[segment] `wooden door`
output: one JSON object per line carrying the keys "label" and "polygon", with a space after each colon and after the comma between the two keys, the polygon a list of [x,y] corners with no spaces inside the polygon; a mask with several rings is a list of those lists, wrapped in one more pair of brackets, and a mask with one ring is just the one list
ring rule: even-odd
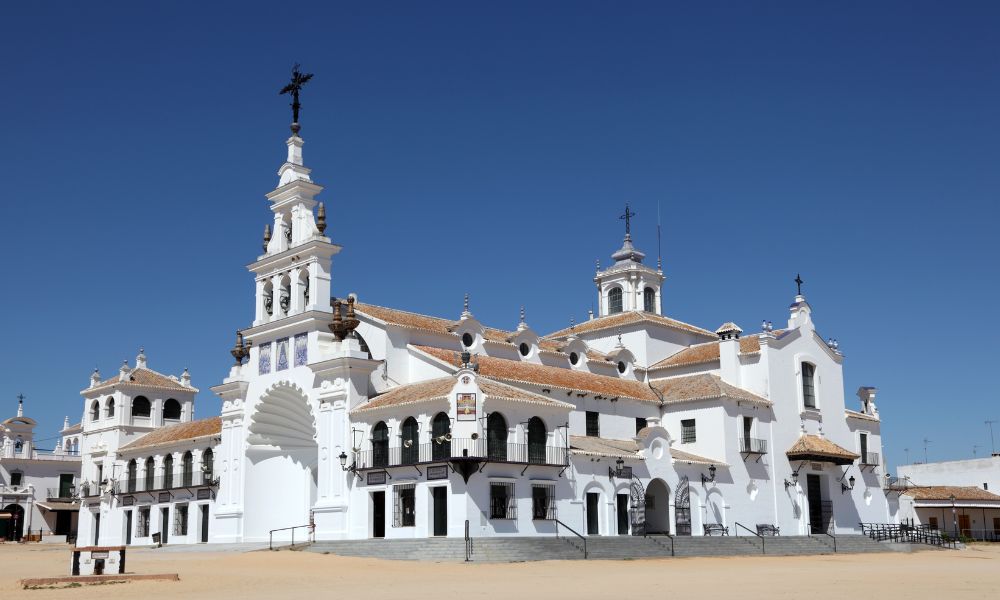
{"label": "wooden door", "polygon": [[970,516],[965,514],[959,514],[958,517],[958,523],[960,534],[966,536],[971,536],[971,523]]}

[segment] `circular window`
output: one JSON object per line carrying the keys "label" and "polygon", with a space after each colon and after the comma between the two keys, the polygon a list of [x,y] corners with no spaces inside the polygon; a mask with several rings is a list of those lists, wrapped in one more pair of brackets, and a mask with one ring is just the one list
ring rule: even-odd
{"label": "circular window", "polygon": [[569,359],[572,365],[576,365],[579,361],[579,356],[576,352],[572,352],[570,355]]}
{"label": "circular window", "polygon": [[472,347],[474,339],[471,333],[467,332],[462,335],[462,342],[465,347]]}
{"label": "circular window", "polygon": [[619,374],[624,374],[626,370],[626,365],[623,361],[619,361],[617,366]]}
{"label": "circular window", "polygon": [[528,344],[524,342],[522,342],[519,346],[519,351],[521,355],[527,357],[530,352],[530,348]]}

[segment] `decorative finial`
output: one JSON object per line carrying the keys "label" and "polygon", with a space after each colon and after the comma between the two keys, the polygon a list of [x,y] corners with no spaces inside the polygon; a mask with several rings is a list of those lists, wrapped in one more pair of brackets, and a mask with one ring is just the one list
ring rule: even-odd
{"label": "decorative finial", "polygon": [[263,237],[263,250],[267,253],[268,246],[271,239],[271,229],[270,224],[266,224]]}
{"label": "decorative finial", "polygon": [[804,282],[801,278],[800,274],[797,274],[797,275],[794,281],[797,285],[797,295],[802,296],[801,287]]}
{"label": "decorative finial", "polygon": [[17,397],[19,402],[18,403],[18,407],[17,416],[19,417],[23,417],[23,402],[25,398],[23,394],[19,394]]}
{"label": "decorative finial", "polygon": [[470,295],[467,293],[465,293],[464,296],[462,318],[467,318],[472,316],[470,310]]}
{"label": "decorative finial", "polygon": [[241,331],[237,330],[236,335],[236,341],[234,347],[230,352],[236,361],[235,366],[241,366],[245,358],[249,356],[249,351],[244,342],[243,336]]}
{"label": "decorative finial", "polygon": [[146,368],[147,362],[146,356],[144,353],[144,348],[140,348],[139,353],[136,358],[136,362],[137,368]]}
{"label": "decorative finial", "polygon": [[575,318],[571,316],[570,319],[570,329],[571,331],[575,329]]}
{"label": "decorative finial", "polygon": [[522,305],[520,308],[519,323],[523,324],[524,322],[525,324],[525,307]]}
{"label": "decorative finial", "polygon": [[327,227],[325,206],[323,202],[318,203],[316,225],[321,235],[324,234],[326,227]]}
{"label": "decorative finial", "polygon": [[188,368],[185,367],[181,375],[181,384],[186,387],[190,387],[191,377]]}
{"label": "decorative finial", "polygon": [[297,135],[300,130],[299,119],[299,113],[301,106],[299,99],[299,94],[302,88],[313,76],[313,74],[305,74],[300,71],[300,66],[297,62],[293,68],[291,81],[280,90],[279,95],[287,94],[291,94],[293,100],[291,104],[293,115],[293,121],[291,125],[291,130],[293,134]]}
{"label": "decorative finial", "polygon": [[630,218],[636,216],[636,213],[630,210],[630,207],[628,203],[626,203],[625,208],[625,213],[619,217],[621,219],[625,221],[626,237],[630,237]]}
{"label": "decorative finial", "polygon": [[596,271],[600,273],[601,267],[600,259],[596,259]]}

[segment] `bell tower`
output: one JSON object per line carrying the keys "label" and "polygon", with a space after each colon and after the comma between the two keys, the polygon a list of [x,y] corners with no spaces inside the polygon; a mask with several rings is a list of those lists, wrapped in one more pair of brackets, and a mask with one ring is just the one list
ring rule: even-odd
{"label": "bell tower", "polygon": [[631,218],[636,215],[626,203],[625,212],[620,218],[625,221],[625,235],[622,247],[611,256],[615,263],[603,271],[598,260],[594,281],[597,287],[599,308],[598,315],[602,317],[629,311],[643,311],[662,315],[661,290],[665,278],[659,264],[654,269],[642,263],[646,255],[633,245],[630,229]]}

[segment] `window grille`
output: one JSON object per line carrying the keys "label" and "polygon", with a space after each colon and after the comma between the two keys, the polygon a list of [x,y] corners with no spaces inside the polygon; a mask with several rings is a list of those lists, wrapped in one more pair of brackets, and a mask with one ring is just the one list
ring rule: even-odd
{"label": "window grille", "polygon": [[600,437],[599,417],[599,413],[595,411],[586,411],[586,435],[592,437]]}
{"label": "window grille", "polygon": [[621,288],[615,287],[608,291],[608,314],[615,314],[623,312],[623,292]]}
{"label": "window grille", "polygon": [[696,423],[695,419],[687,419],[681,421],[682,432],[681,439],[681,443],[692,443],[696,442]]}
{"label": "window grille", "polygon": [[805,408],[816,408],[816,401],[814,380],[815,378],[815,366],[810,363],[802,363],[802,376],[803,400]]}
{"label": "window grille", "polygon": [[516,498],[514,492],[514,482],[491,482],[490,487],[490,519],[505,519],[512,520],[517,518],[516,509]]}
{"label": "window grille", "polygon": [[136,535],[138,537],[149,537],[150,515],[150,509],[148,508],[140,508],[138,512],[139,516]]}
{"label": "window grille", "polygon": [[554,484],[532,484],[532,518],[535,520],[552,520],[556,519],[555,493],[555,488]]}
{"label": "window grille", "polygon": [[411,527],[415,526],[415,484],[393,485],[393,504],[394,508],[393,519],[393,527]]}
{"label": "window grille", "polygon": [[176,535],[187,535],[188,527],[188,505],[184,504],[182,505],[176,505],[174,512],[174,526],[173,533]]}

